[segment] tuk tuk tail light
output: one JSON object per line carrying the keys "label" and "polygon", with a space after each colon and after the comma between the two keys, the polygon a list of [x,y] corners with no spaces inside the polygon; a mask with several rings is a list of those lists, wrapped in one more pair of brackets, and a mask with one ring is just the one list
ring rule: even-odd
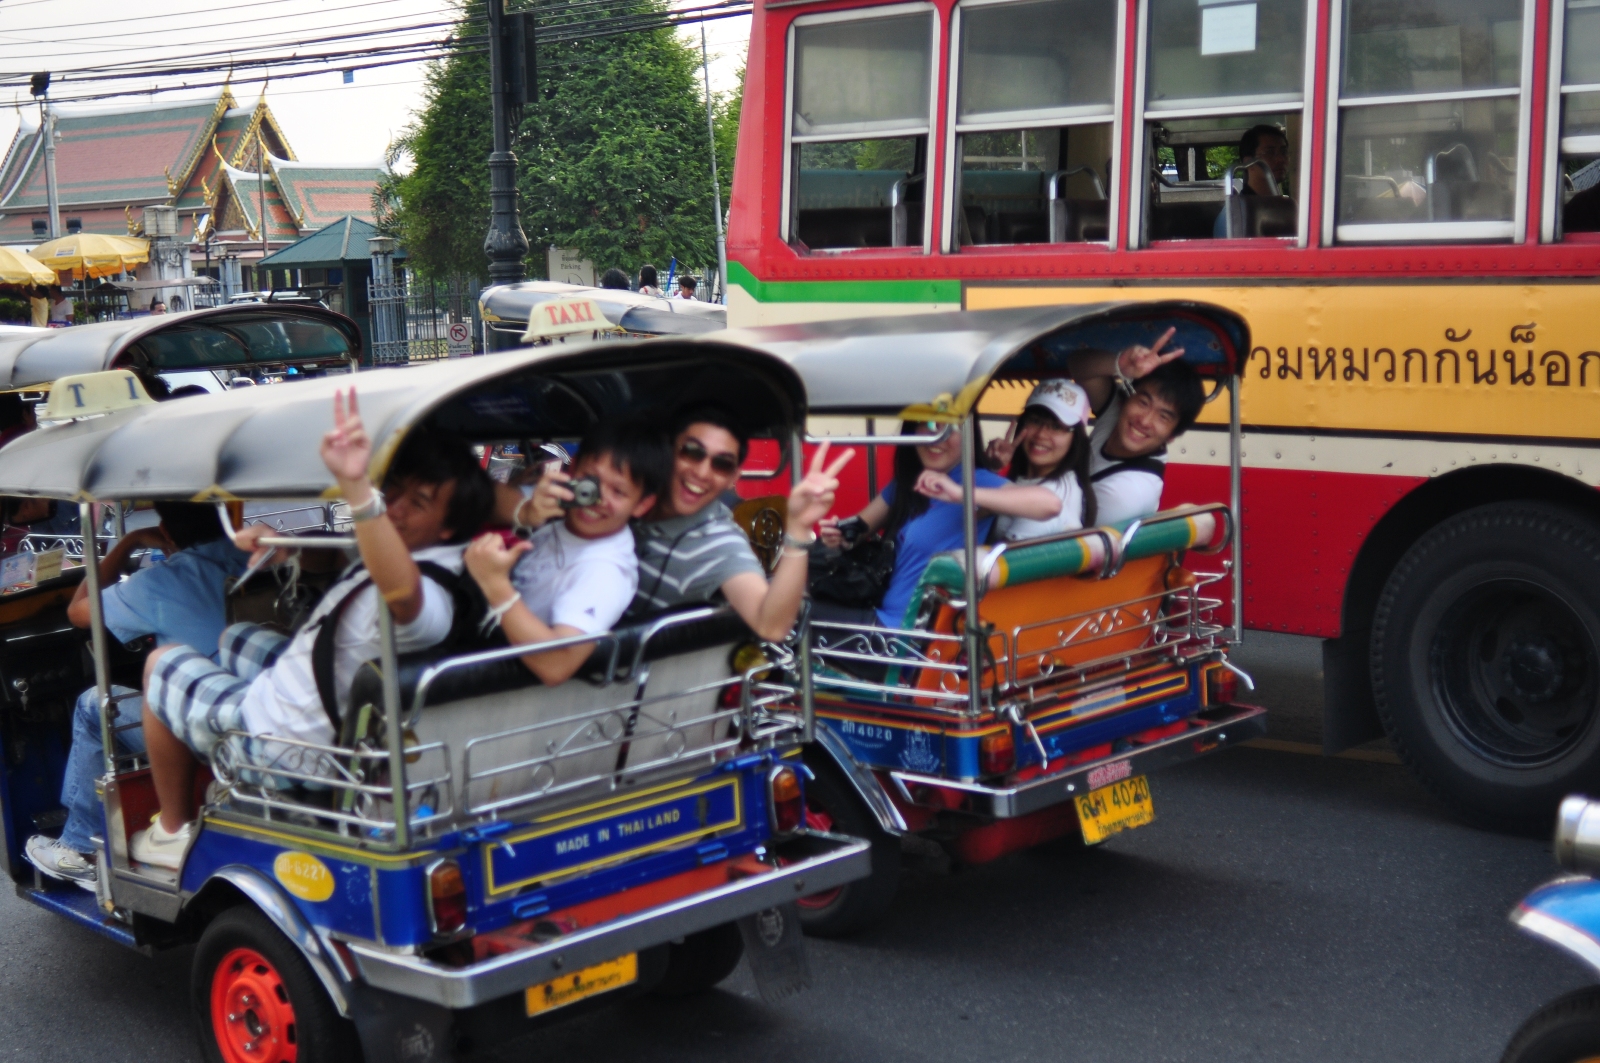
{"label": "tuk tuk tail light", "polygon": [[1015,745],[1014,738],[1009,727],[982,737],[979,744],[980,772],[985,775],[998,775],[1010,773],[1016,765]]}
{"label": "tuk tuk tail light", "polygon": [[1237,674],[1225,666],[1216,665],[1206,670],[1206,701],[1208,705],[1225,705],[1232,704],[1238,696],[1239,680]]}
{"label": "tuk tuk tail light", "polygon": [[429,908],[435,933],[442,935],[454,934],[465,927],[467,920],[467,893],[460,867],[455,861],[446,859],[433,864],[427,872],[429,895]]}
{"label": "tuk tuk tail light", "polygon": [[774,831],[780,834],[792,833],[802,826],[804,819],[804,803],[802,789],[798,774],[792,767],[780,766],[769,775],[768,784],[772,826]]}

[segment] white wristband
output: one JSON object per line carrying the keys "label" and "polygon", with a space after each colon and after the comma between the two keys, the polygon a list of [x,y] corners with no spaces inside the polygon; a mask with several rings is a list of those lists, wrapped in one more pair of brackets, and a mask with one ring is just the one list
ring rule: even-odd
{"label": "white wristband", "polygon": [[480,632],[486,635],[500,625],[504,616],[520,599],[520,595],[514,594],[499,606],[494,606],[489,609],[480,625]]}

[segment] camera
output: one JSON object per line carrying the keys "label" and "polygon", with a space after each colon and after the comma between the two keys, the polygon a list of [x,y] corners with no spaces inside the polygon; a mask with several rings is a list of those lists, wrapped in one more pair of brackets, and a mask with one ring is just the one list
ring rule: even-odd
{"label": "camera", "polygon": [[567,484],[568,489],[572,491],[574,498],[570,500],[564,500],[560,503],[563,509],[581,508],[593,505],[599,501],[601,496],[601,487],[597,478],[591,475],[576,479]]}
{"label": "camera", "polygon": [[838,522],[837,529],[846,547],[854,546],[868,531],[868,526],[865,520],[857,516]]}

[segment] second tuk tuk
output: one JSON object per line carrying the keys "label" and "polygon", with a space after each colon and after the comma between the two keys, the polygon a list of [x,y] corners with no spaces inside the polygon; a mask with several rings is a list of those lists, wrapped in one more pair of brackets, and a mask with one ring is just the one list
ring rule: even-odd
{"label": "second tuk tuk", "polygon": [[[1238,372],[1251,345],[1245,321],[1223,308],[1186,301],[1058,307],[825,322],[729,333],[730,340],[760,334],[762,347],[789,360],[806,384],[813,418],[930,423],[960,433],[962,469],[979,467],[979,419],[1015,413],[1032,384],[1068,375],[1068,357],[1081,350],[1116,352],[1177,329],[1171,343],[1210,386],[1209,401],[1227,395],[1231,436],[1226,492],[1214,501],[1168,509],[1140,520],[1012,542],[984,542],[972,491],[965,492],[963,549],[932,558],[904,615],[894,626],[810,620],[811,682],[819,727],[806,761],[816,774],[807,795],[813,824],[874,841],[871,877],[806,899],[800,913],[810,933],[845,934],[875,921],[894,897],[904,848],[972,865],[1076,832],[1091,846],[1155,817],[1149,773],[1265,734],[1265,710],[1235,702],[1243,674],[1227,658],[1242,633],[1239,556],[1240,438]],[[922,445],[942,437],[868,434],[813,437],[857,446]]]}
{"label": "second tuk tuk", "polygon": [[[232,732],[218,748],[196,831],[177,872],[135,862],[129,843],[156,807],[148,762],[119,748],[112,725],[112,656],[93,565],[87,566],[95,682],[101,705],[105,828],[95,893],[42,878],[21,859],[21,840],[51,814],[60,780],[61,703],[41,698],[0,709],[0,811],[7,841],[0,858],[22,897],[121,943],[148,951],[197,942],[190,999],[207,1058],[227,1061],[442,1060],[630,992],[687,993],[721,981],[745,953],[764,992],[782,995],[808,980],[793,901],[814,890],[840,887],[870,870],[867,843],[806,826],[800,751],[815,727],[796,665],[756,640],[728,608],[685,607],[569,643],[597,642],[587,664],[569,682],[546,689],[519,660],[527,646],[398,657],[388,609],[378,608],[382,653],[353,683],[346,728],[334,746]],[[663,342],[517,352],[479,360],[363,373],[353,379],[372,441],[374,483],[410,432],[433,427],[478,444],[576,439],[600,417],[632,417],[694,398],[735,397],[761,434],[798,451],[806,401],[798,376],[779,359],[744,347]],[[317,452],[341,377],[156,405],[118,400],[0,448],[0,493],[73,501],[93,529],[98,506],[125,500],[257,501],[332,496],[336,489]],[[351,537],[266,537],[301,552],[350,550]],[[74,672],[77,645],[35,666]],[[295,755],[263,759],[262,740]]]}

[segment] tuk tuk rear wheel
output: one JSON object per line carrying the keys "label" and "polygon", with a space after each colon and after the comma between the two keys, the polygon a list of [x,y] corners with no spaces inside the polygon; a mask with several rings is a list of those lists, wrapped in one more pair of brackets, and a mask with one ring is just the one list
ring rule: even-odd
{"label": "tuk tuk rear wheel", "polygon": [[196,951],[191,976],[191,1002],[205,1060],[211,1063],[345,1063],[362,1057],[353,1023],[343,1019],[299,950],[253,906],[245,904],[224,911],[205,930]]}
{"label": "tuk tuk rear wheel", "polygon": [[814,775],[805,785],[808,822],[817,823],[825,816],[831,831],[871,841],[871,875],[798,901],[797,908],[803,932],[811,936],[826,938],[848,936],[874,924],[887,912],[898,889],[901,860],[899,839],[885,832],[826,752],[808,749],[806,763]]}
{"label": "tuk tuk rear wheel", "polygon": [[682,941],[669,944],[666,974],[653,992],[657,995],[668,998],[684,997],[711,989],[731,975],[742,957],[744,950],[743,937],[736,923],[727,923],[685,937]]}
{"label": "tuk tuk rear wheel", "polygon": [[1589,1063],[1600,1058],[1600,987],[1589,987],[1564,996],[1540,1009],[1514,1034],[1500,1063]]}

